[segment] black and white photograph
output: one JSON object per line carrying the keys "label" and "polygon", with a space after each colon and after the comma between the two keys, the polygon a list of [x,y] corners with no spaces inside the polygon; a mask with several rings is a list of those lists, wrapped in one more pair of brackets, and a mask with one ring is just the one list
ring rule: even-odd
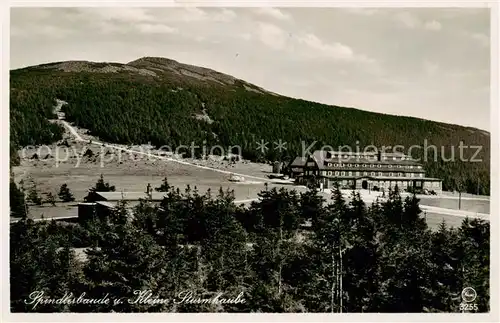
{"label": "black and white photograph", "polygon": [[116,313],[206,313],[285,314],[322,313],[334,320],[346,314],[362,314],[374,320],[377,313],[450,313],[491,321],[498,309],[491,301],[493,292],[491,263],[490,216],[497,217],[498,166],[498,123],[492,117],[492,67],[498,56],[492,57],[492,30],[495,2],[479,2],[474,6],[417,7],[413,6],[330,7],[280,6],[212,6],[208,5],[144,6],[9,6],[9,47],[5,89],[9,153],[8,166],[10,223],[5,225],[5,267],[8,272],[6,309],[10,319],[23,312],[38,320],[42,313]]}

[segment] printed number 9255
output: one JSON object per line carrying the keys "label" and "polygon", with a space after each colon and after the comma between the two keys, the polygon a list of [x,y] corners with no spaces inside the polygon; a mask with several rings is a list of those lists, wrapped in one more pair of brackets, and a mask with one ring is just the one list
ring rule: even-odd
{"label": "printed number 9255", "polygon": [[477,304],[460,303],[460,311],[477,311],[478,309],[478,308]]}

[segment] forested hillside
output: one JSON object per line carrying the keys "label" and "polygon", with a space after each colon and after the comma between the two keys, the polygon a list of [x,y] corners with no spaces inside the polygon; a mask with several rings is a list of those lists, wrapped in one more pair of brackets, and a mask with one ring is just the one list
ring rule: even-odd
{"label": "forested hillside", "polygon": [[36,79],[33,79],[31,85],[27,78],[22,87],[16,88],[11,86],[10,97],[10,131],[11,161],[17,162],[15,154],[17,148],[21,146],[47,144],[62,138],[63,128],[56,124],[48,122],[48,119],[54,119],[53,108],[55,101],[53,97],[44,93],[45,89],[36,85]]}
{"label": "forested hillside", "polygon": [[[429,176],[443,178],[443,189],[454,190],[461,189],[472,193],[489,194],[490,135],[482,130],[413,118],[379,114],[351,108],[332,106],[280,96],[238,79],[207,69],[181,64],[171,60],[159,58],[143,58],[127,64],[78,62],[55,63],[11,71],[11,145],[22,145],[48,142],[60,138],[60,128],[46,121],[51,115],[51,108],[55,98],[68,101],[64,108],[68,120],[89,130],[104,141],[130,144],[151,143],[157,146],[168,145],[174,148],[181,144],[189,146],[193,142],[197,145],[241,146],[244,157],[254,160],[271,160],[291,158],[301,153],[303,141],[308,146],[316,141],[317,149],[323,145],[361,147],[372,145],[379,147],[401,145],[408,148],[412,145],[434,145],[438,147],[437,155],[441,155],[443,146],[445,158],[451,158],[451,149],[459,157],[459,143],[484,147],[476,158],[482,158],[483,162],[445,162],[440,158],[434,158],[432,149],[428,151],[431,155],[424,164]],[[271,148],[264,154],[257,150],[256,142],[265,140],[270,148],[280,139],[287,142],[286,151],[279,152]],[[464,158],[471,158],[476,149],[464,149]],[[422,157],[423,149],[413,149],[413,157]],[[201,115],[208,115],[210,122],[203,118],[195,118]]]}

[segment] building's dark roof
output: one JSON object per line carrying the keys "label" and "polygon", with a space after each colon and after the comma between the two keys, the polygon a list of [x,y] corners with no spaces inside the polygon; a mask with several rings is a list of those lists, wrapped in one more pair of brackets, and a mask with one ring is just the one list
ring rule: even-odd
{"label": "building's dark roof", "polygon": [[[371,160],[361,159],[359,160],[340,160],[340,162],[346,164],[346,163],[359,164],[375,164],[388,165],[392,165],[421,166],[421,165],[418,161],[412,160],[380,160],[382,161],[375,160]],[[332,163],[337,162],[338,164],[339,160],[337,159],[331,160]],[[326,160],[327,162],[331,162],[327,160]]]}
{"label": "building's dark roof", "polygon": [[376,156],[379,153],[375,152],[358,152],[340,151],[334,151],[322,150],[325,151],[327,153],[329,153],[336,156],[343,155],[353,156],[364,155]]}
{"label": "building's dark roof", "polygon": [[116,207],[117,203],[118,202],[101,201],[98,201],[94,202],[86,202],[78,203],[79,208],[81,206],[86,207],[84,206],[91,207],[97,205],[104,206],[104,207],[112,209],[112,208]]}
{"label": "building's dark roof", "polygon": [[107,208],[112,209],[116,207],[116,203],[105,201],[97,201],[96,204],[103,206]]}
{"label": "building's dark roof", "polygon": [[[333,155],[346,155],[353,156],[364,155],[377,156],[379,153],[379,151],[371,151],[362,152],[342,151],[332,151],[322,150]],[[381,152],[380,150],[380,154],[383,156],[392,157],[409,157],[409,156],[403,153],[399,152]]]}
{"label": "building's dark roof", "polygon": [[374,176],[368,175],[370,176],[322,176],[322,177],[334,179],[356,179],[369,178],[373,180],[396,181],[441,181],[443,180],[437,178],[423,177],[424,178],[416,177],[400,177],[392,176],[394,177],[386,176]]}
{"label": "building's dark roof", "polygon": [[[122,200],[129,201],[137,201],[141,199],[147,199],[148,197],[145,192],[96,192],[96,194],[106,201],[118,201]],[[153,191],[151,195],[153,201],[161,201],[168,194],[165,192],[159,192]]]}
{"label": "building's dark roof", "polygon": [[[355,163],[362,164],[377,164],[390,165],[388,164],[397,165],[413,165],[417,166],[421,164],[414,160],[384,160],[378,161],[378,160],[363,158],[357,159],[349,158],[327,158],[328,151],[322,150],[315,150],[311,156],[312,159],[315,160],[318,165],[319,169],[324,169],[330,167],[324,165],[325,162],[338,163],[348,163],[357,164]],[[329,152],[333,154],[333,152]]]}
{"label": "building's dark roof", "polygon": [[414,168],[410,169],[394,167],[390,168],[386,166],[388,165],[383,165],[383,167],[353,167],[355,166],[349,167],[345,167],[325,166],[321,169],[323,170],[334,171],[344,171],[377,172],[392,172],[396,173],[400,172],[405,173],[425,173],[425,170],[423,169]]}
{"label": "building's dark roof", "polygon": [[302,157],[297,157],[290,163],[290,167],[301,167],[305,166],[307,159],[308,158]]}
{"label": "building's dark roof", "polygon": [[393,152],[395,153],[381,153],[381,156],[394,157],[400,157],[404,156],[407,157],[409,156],[403,153],[397,152]]}
{"label": "building's dark roof", "polygon": [[328,152],[321,150],[317,150],[313,152],[313,153],[310,157],[315,161],[319,169],[323,169],[325,167],[324,163],[327,158],[326,157],[326,153]]}

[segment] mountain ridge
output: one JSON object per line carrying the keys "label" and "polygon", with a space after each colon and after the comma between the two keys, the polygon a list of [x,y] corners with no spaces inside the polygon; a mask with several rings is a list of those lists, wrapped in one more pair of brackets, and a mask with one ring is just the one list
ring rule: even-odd
{"label": "mountain ridge", "polygon": [[[399,115],[381,112],[378,112],[351,106],[342,106],[324,103],[312,100],[287,96],[267,90],[262,87],[225,73],[219,72],[213,69],[180,62],[176,60],[164,57],[144,56],[126,63],[101,61],[75,60],[61,61],[28,66],[11,70],[10,72],[36,68],[57,68],[66,72],[116,73],[120,71],[135,72],[139,74],[157,77],[161,77],[158,72],[172,71],[181,76],[185,76],[202,81],[212,81],[224,85],[233,85],[237,82],[241,82],[247,86],[246,90],[264,94],[268,94],[312,102],[328,106],[363,111],[376,114],[405,117],[434,122],[445,125],[452,125],[482,132],[485,136],[491,136],[490,132],[484,129],[472,126],[458,124],[406,115]],[[201,77],[189,73],[197,70]],[[188,73],[179,72],[179,69],[188,71]],[[221,77],[218,80],[215,76]],[[209,75],[207,78],[205,74]]]}

